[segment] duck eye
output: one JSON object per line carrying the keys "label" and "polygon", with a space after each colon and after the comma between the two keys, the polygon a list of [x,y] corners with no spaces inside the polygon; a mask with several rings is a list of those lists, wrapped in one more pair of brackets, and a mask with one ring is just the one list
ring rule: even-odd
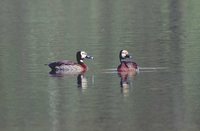
{"label": "duck eye", "polygon": [[122,52],[121,56],[124,57],[126,56],[126,53],[124,52]]}
{"label": "duck eye", "polygon": [[86,52],[81,52],[81,55],[84,55],[85,53]]}
{"label": "duck eye", "polygon": [[81,52],[82,59],[83,57],[84,59],[87,55],[87,53],[85,52]]}
{"label": "duck eye", "polygon": [[127,50],[123,50],[121,55],[124,59],[128,54],[128,51]]}

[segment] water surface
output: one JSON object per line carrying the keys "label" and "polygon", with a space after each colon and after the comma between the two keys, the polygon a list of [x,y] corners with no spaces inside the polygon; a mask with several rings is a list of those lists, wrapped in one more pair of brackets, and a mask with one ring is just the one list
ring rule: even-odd
{"label": "water surface", "polygon": [[[1,81],[0,86],[0,130],[5,131],[20,131],[24,130],[35,131],[62,131],[66,130],[77,131],[109,131],[113,130],[120,131],[161,131],[200,131],[200,106],[199,102],[200,94],[199,70],[200,66],[199,60],[200,40],[199,34],[200,30],[199,20],[200,16],[199,1],[177,0],[160,0],[162,1],[151,0],[147,1],[143,0],[112,0],[108,1],[96,0],[83,1],[79,0],[54,1],[46,0],[27,1],[23,0],[7,1],[0,1],[0,62],[1,66],[0,71],[0,77]],[[77,50],[84,50],[94,57],[94,61],[85,61],[89,67],[89,71],[81,75],[66,75],[57,77],[49,75],[50,69],[44,65],[52,61],[66,59],[75,60],[75,55]],[[117,67],[119,63],[118,53],[122,49],[127,49],[132,55],[135,61],[143,68],[136,77],[130,77],[123,79],[114,71],[104,69],[113,69]]]}

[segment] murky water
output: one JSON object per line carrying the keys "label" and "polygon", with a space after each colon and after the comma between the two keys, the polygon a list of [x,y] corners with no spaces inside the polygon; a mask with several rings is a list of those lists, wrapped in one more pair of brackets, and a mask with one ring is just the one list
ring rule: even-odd
{"label": "murky water", "polygon": [[[200,22],[200,9],[198,0],[191,1],[185,0],[163,0],[159,1],[155,0],[112,0],[108,1],[96,0],[90,0],[86,1],[78,0],[54,1],[46,0],[38,1],[40,0],[28,1],[24,0],[6,1],[0,2],[0,60],[1,65],[0,72],[0,130],[5,131],[20,131],[24,130],[35,131],[64,131],[68,130],[73,131],[131,131],[135,130],[140,131],[200,131],[200,84],[199,79],[200,57],[199,53],[200,49]],[[45,64],[52,61],[66,59],[71,60],[75,60],[75,55],[77,50],[84,50],[96,58],[92,61],[85,61],[89,67],[89,71],[84,74],[76,75],[52,76],[48,74],[50,70]],[[140,73],[135,77],[121,77],[113,70],[118,66],[119,62],[118,54],[121,49],[127,49],[132,55],[141,68]]]}

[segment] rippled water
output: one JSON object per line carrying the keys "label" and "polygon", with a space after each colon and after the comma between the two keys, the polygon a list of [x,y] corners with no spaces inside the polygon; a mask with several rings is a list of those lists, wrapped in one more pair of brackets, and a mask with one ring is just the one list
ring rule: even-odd
{"label": "rippled water", "polygon": [[[142,0],[112,0],[108,1],[96,0],[80,1],[82,0],[50,1],[51,0],[35,1],[16,0],[14,1],[0,1],[0,56],[1,60],[0,77],[1,81],[0,86],[0,130],[5,131],[20,131],[24,130],[35,131],[63,131],[67,130],[74,131],[131,131],[135,130],[140,131],[200,131],[200,104],[199,100],[200,96],[200,86],[199,77],[200,57],[199,53],[200,47],[199,41],[200,25],[199,1],[177,0],[163,0],[159,1],[153,0],[146,1]],[[96,59],[92,61],[85,61],[89,67],[89,71],[84,74],[78,74],[58,76],[53,76],[49,74],[50,69],[44,64],[61,59],[75,60],[75,55],[77,50],[85,50]],[[122,49],[127,49],[141,68],[140,73],[135,77],[121,77],[115,70],[119,63],[118,53]]]}

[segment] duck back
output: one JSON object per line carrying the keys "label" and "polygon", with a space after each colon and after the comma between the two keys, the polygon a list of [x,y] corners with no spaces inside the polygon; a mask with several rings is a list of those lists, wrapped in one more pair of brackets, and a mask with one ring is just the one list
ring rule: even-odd
{"label": "duck back", "polygon": [[87,66],[83,63],[84,64],[79,64],[72,61],[67,60],[63,60],[61,61],[53,62],[48,65],[52,70],[62,70],[72,72],[81,72],[87,70]]}

